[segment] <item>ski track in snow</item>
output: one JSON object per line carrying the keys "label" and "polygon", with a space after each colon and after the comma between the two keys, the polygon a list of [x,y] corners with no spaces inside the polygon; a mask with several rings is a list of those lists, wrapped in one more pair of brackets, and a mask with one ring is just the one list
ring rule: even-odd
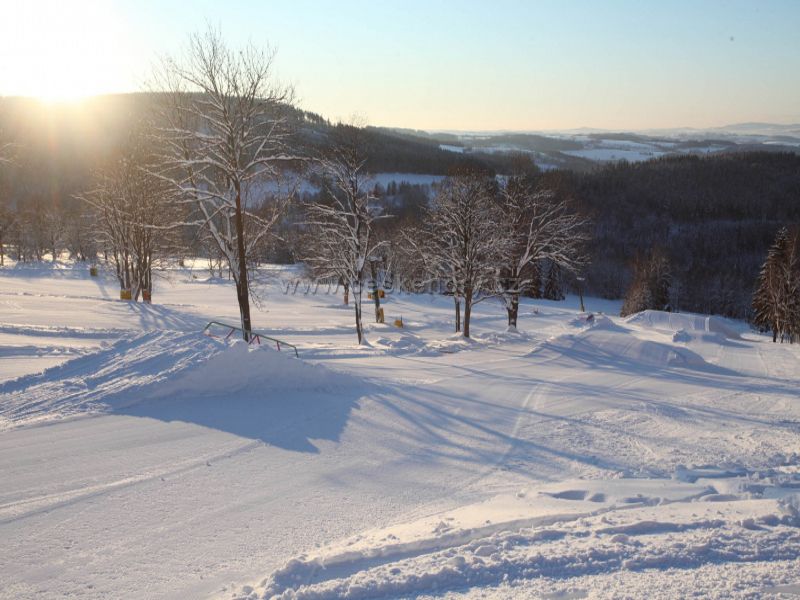
{"label": "ski track in snow", "polygon": [[[550,577],[564,579],[621,571],[640,571],[648,569],[692,569],[706,564],[793,561],[797,564],[800,535],[797,510],[775,515],[763,507],[754,508],[752,500],[749,505],[728,507],[728,519],[720,518],[717,506],[692,505],[692,519],[664,520],[663,513],[671,510],[634,507],[623,512],[612,510],[540,519],[536,522],[507,524],[513,527],[490,534],[478,529],[460,543],[448,544],[446,536],[405,546],[371,548],[368,553],[355,551],[305,562],[295,559],[262,583],[262,590],[252,590],[239,598],[291,598],[295,599],[403,597],[440,590],[493,586],[504,583]],[[674,508],[677,516],[685,506]]]}
{"label": "ski track in snow", "polygon": [[[797,348],[771,344],[735,323],[713,317],[646,312],[624,320],[599,315],[590,323],[562,304],[542,302],[519,318],[531,334],[503,333],[501,307],[482,304],[475,314],[476,339],[466,344],[448,331],[451,305],[446,299],[407,296],[387,299],[387,314],[403,314],[407,329],[368,325],[371,347],[353,347],[349,312],[318,297],[275,294],[257,320],[271,323],[270,333],[301,346],[301,360],[197,333],[212,318],[233,321],[230,284],[174,279],[160,291],[165,305],[137,306],[112,300],[103,283],[71,273],[55,282],[48,275],[18,273],[3,279],[14,282],[16,292],[3,291],[11,311],[0,325],[0,357],[10,374],[0,387],[0,598],[80,597],[369,598],[420,597],[670,597],[670,577],[684,582],[691,572],[704,595],[768,597],[799,583],[800,555],[800,417]],[[642,583],[642,572],[666,583],[659,590]]]}
{"label": "ski track in snow", "polygon": [[150,332],[124,338],[110,347],[46,370],[42,373],[23,377],[0,384],[0,428],[57,420],[88,413],[98,413],[125,407],[142,400],[146,392],[143,388],[156,385],[193,364],[207,361],[214,353],[212,343],[194,333]]}

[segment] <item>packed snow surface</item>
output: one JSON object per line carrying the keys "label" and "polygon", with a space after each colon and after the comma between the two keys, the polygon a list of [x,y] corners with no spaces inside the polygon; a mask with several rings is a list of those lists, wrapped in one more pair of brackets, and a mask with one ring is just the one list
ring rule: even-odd
{"label": "packed snow surface", "polygon": [[710,316],[646,312],[621,320],[616,303],[588,299],[592,319],[576,310],[576,300],[524,302],[517,330],[508,330],[501,305],[488,301],[476,306],[472,341],[453,334],[451,298],[390,294],[384,305],[388,323],[402,316],[404,328],[375,324],[367,326],[368,345],[356,346],[351,312],[332,291],[287,284],[297,270],[271,267],[259,290],[264,302],[254,311],[257,330],[300,347],[300,359],[268,342],[248,345],[219,330],[201,334],[208,320],[237,323],[235,294],[229,281],[210,277],[198,260],[192,268],[163,272],[150,306],[119,301],[112,277],[91,278],[80,264],[12,265],[0,270],[0,598],[560,598],[789,597],[800,593],[800,351],[794,346],[776,344],[736,322]]}

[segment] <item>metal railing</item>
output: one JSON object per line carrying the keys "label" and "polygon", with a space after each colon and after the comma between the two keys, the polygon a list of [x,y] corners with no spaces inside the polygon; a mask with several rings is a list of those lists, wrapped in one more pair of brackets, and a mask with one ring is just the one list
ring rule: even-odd
{"label": "metal railing", "polygon": [[[261,345],[261,341],[262,339],[271,341],[276,343],[277,350],[281,351],[282,345],[293,349],[296,357],[299,358],[298,350],[296,346],[287,342],[268,336],[266,334],[252,330],[251,333],[251,338],[247,344],[251,344],[255,342]],[[218,326],[230,330],[224,339],[228,339],[236,331],[242,332],[243,328],[216,321],[211,321],[203,328],[203,333],[207,335],[212,335],[209,331],[212,326]]]}

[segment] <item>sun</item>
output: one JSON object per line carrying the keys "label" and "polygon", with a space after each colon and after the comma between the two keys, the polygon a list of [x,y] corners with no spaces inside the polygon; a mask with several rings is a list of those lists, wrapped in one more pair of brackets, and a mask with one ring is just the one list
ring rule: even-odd
{"label": "sun", "polygon": [[112,3],[96,1],[45,1],[11,3],[4,10],[4,17],[0,23],[0,61],[3,65],[3,72],[0,78],[0,95],[33,96],[47,103],[76,101],[98,94],[121,91],[129,74],[125,69],[126,35],[121,19],[115,14]]}

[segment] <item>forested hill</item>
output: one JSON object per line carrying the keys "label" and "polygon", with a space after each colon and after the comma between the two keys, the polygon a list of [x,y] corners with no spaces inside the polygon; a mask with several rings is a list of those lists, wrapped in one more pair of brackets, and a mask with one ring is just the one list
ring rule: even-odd
{"label": "forested hill", "polygon": [[[564,155],[563,167],[539,173],[543,185],[569,195],[593,220],[594,237],[590,249],[592,264],[586,275],[591,293],[616,298],[623,296],[631,276],[631,265],[635,258],[658,246],[670,256],[674,276],[673,305],[676,309],[748,317],[751,294],[759,268],[778,227],[800,223],[800,157],[797,153],[747,152],[738,147],[738,151],[716,151],[701,155],[682,154],[634,162],[593,162],[581,157]],[[8,244],[16,238],[32,239],[37,248],[43,245],[48,214],[52,222],[78,230],[84,208],[72,197],[91,186],[92,173],[116,156],[133,128],[150,113],[153,96],[146,93],[95,98],[79,106],[47,106],[32,100],[0,98],[0,133],[15,144],[15,161],[0,171],[0,234]],[[496,145],[482,153],[480,140],[471,138],[469,149],[458,136],[368,127],[363,136],[369,169],[374,172],[445,175],[459,167],[470,166],[500,174],[509,173],[516,160],[514,153],[498,150],[503,144],[543,144],[541,136],[495,136],[490,142]],[[287,116],[295,122],[299,151],[324,149],[335,125],[316,114],[287,107]],[[430,190],[407,185],[388,200],[396,213],[413,220]],[[603,134],[604,143],[641,144],[639,136]],[[525,154],[538,161],[542,146]],[[568,161],[580,161],[575,169],[563,169]],[[563,155],[567,140],[552,152]]]}
{"label": "forested hill", "polygon": [[632,261],[655,246],[667,251],[674,275],[673,300],[675,309],[748,317],[754,283],[768,248],[780,226],[800,223],[800,157],[796,154],[755,152],[661,158],[645,162],[609,164],[590,173],[559,172],[542,175],[544,183],[572,196],[594,221],[594,236],[591,246],[592,265],[588,271],[588,284],[592,291],[606,297],[621,298],[629,282]]}
{"label": "forested hill", "polygon": [[[127,140],[132,130],[154,116],[155,94],[137,93],[96,97],[77,104],[50,105],[28,98],[0,98],[0,131],[4,139],[13,140],[16,146],[18,171],[30,168],[37,172],[36,178],[56,187],[47,190],[48,194],[65,199],[73,192],[74,183],[83,179],[104,160],[115,154]],[[367,127],[364,136],[369,169],[375,172],[419,173],[445,175],[455,169],[467,165],[502,174],[510,162],[509,157],[478,153],[467,156],[441,149],[437,141],[403,136],[383,128]],[[324,148],[334,125],[318,114],[285,106],[287,119],[293,122],[296,135],[293,143],[306,150]]]}

